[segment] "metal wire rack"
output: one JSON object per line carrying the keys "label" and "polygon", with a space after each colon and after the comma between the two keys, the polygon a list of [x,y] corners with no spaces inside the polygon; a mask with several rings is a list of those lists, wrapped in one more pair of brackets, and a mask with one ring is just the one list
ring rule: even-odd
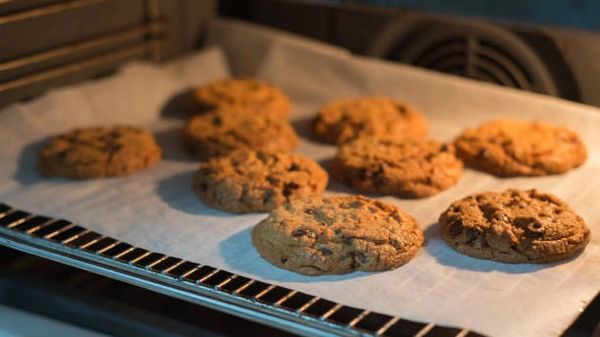
{"label": "metal wire rack", "polygon": [[95,232],[66,220],[36,215],[0,203],[0,244],[165,294],[306,336],[397,336],[440,337],[444,336],[475,337],[482,335],[465,329],[440,326],[430,323],[421,323],[349,306],[291,289],[253,279],[210,266],[146,250]]}

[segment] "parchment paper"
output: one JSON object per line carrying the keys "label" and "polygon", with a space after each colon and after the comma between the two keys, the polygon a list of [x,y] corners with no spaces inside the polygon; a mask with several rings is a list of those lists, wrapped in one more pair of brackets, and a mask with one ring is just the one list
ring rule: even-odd
{"label": "parchment paper", "polygon": [[[313,141],[307,127],[318,106],[334,98],[374,94],[394,97],[412,102],[426,113],[434,138],[448,141],[465,127],[499,116],[514,116],[526,119],[534,118],[568,126],[579,131],[588,146],[590,157],[582,167],[566,174],[552,177],[500,179],[467,169],[458,185],[436,196],[421,200],[405,200],[389,197],[381,198],[397,204],[415,216],[425,229],[427,244],[412,262],[396,270],[379,273],[355,273],[340,276],[304,277],[272,266],[260,258],[251,245],[250,230],[265,214],[235,216],[208,208],[198,201],[191,191],[191,178],[198,163],[179,147],[179,133],[183,123],[181,110],[185,110],[186,87],[229,75],[221,49],[212,48],[162,66],[133,62],[112,78],[56,90],[30,102],[11,106],[0,112],[0,201],[35,212],[68,219],[102,233],[148,249],[221,268],[351,305],[416,320],[461,326],[494,336],[555,336],[565,329],[600,288],[600,213],[597,209],[600,193],[600,135],[600,113],[598,109],[561,100],[470,81],[394,64],[352,56],[344,50],[267,29],[221,19],[212,23],[209,41],[222,47],[234,72],[261,77],[283,88],[294,101],[293,123],[303,140],[297,151],[317,159],[326,166],[336,149]],[[473,259],[454,252],[441,240],[435,224],[438,215],[454,200],[476,192],[488,190],[501,191],[508,187],[541,189],[555,194],[567,201],[585,218],[592,230],[592,240],[583,254],[567,262],[548,265],[512,265]],[[34,169],[37,153],[47,136],[76,126],[115,123],[137,124],[151,127],[164,149],[165,159],[154,168],[129,177],[82,181],[41,178]],[[328,193],[353,193],[342,185],[332,182]]]}

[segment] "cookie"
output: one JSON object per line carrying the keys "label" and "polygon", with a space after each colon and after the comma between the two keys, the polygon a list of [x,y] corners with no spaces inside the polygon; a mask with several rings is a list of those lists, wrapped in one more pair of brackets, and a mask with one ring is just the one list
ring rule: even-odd
{"label": "cookie", "polygon": [[274,265],[303,275],[342,274],[357,271],[373,272],[396,268],[410,261],[422,245],[424,240],[423,233],[418,223],[409,215],[395,206],[361,196],[339,196],[330,198],[314,198],[293,201],[273,210],[267,218],[259,223],[252,231],[252,241],[261,256]]}
{"label": "cookie", "polygon": [[578,215],[564,202],[552,195],[534,190],[518,190],[510,189],[503,192],[488,192],[476,194],[454,202],[439,218],[439,224],[445,241],[457,251],[472,257],[511,263],[546,263],[566,259],[582,252],[590,239],[590,232],[583,219]]}
{"label": "cookie", "polygon": [[214,158],[200,165],[194,180],[193,187],[198,197],[206,204],[214,208],[236,213],[269,211],[287,202],[321,195],[325,189],[328,179],[328,175],[313,159],[299,155],[280,151],[242,151],[234,152],[226,156]]}
{"label": "cookie", "polygon": [[252,110],[242,109],[223,109],[213,111],[209,113],[195,116],[189,119],[184,129],[183,142],[188,149],[202,159],[207,159],[211,157],[225,155],[235,150],[260,150],[258,149],[289,151],[294,149],[298,142],[298,137],[288,121],[273,115],[257,114]]}
{"label": "cookie", "polygon": [[559,127],[536,121],[530,122],[508,119],[501,119],[485,123],[476,128],[468,129],[461,134],[455,141],[458,156],[470,167],[502,177],[519,176],[538,176],[563,173],[584,163],[587,157],[587,151],[579,136],[573,131],[564,127]]}
{"label": "cookie", "polygon": [[143,170],[156,164],[161,158],[161,149],[157,144],[152,134],[147,129],[125,126],[116,126],[112,127],[96,127],[78,128],[52,138],[40,152],[37,164],[38,171],[45,176],[56,176],[79,179],[118,176],[125,176]]}
{"label": "cookie", "polygon": [[337,144],[342,144],[359,137],[368,135],[381,136],[391,135],[395,137],[412,138],[425,138],[428,133],[427,124],[423,115],[415,108],[407,104],[392,99],[381,97],[364,97],[362,98],[344,99],[329,103],[322,107],[313,123],[313,132],[321,141]]}
{"label": "cookie", "polygon": [[389,137],[362,137],[340,146],[332,164],[331,174],[337,180],[345,183],[364,193],[374,193],[413,198],[422,198],[436,194],[456,184],[462,174],[463,163],[455,157],[453,145],[441,144],[432,140],[406,140]]}
{"label": "cookie", "polygon": [[287,117],[291,109],[291,104],[289,99],[282,90],[260,80],[251,78],[232,78],[213,82],[198,88],[195,91],[195,100],[199,103],[201,111],[207,111],[216,109],[243,108],[257,108],[257,111],[285,118]]}

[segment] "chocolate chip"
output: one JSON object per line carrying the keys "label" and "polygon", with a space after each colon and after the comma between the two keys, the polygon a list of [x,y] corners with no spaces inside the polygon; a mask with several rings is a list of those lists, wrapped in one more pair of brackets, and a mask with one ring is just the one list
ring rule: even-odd
{"label": "chocolate chip", "polygon": [[315,209],[310,207],[305,209],[304,208],[304,213],[309,214],[313,214],[315,213]]}
{"label": "chocolate chip", "polygon": [[504,204],[508,207],[514,207],[518,205],[519,204],[519,200],[515,197],[513,197],[506,203]]}
{"label": "chocolate chip", "polygon": [[268,190],[264,192],[263,197],[263,204],[265,205],[269,204],[269,203],[274,196],[276,195],[275,191],[271,190]]}
{"label": "chocolate chip", "polygon": [[527,226],[530,222],[534,221],[535,220],[529,217],[516,217],[513,222],[515,226],[521,227],[522,228]]}
{"label": "chocolate chip", "polygon": [[527,237],[534,238],[538,238],[543,236],[545,232],[545,231],[542,224],[536,221],[529,224],[526,228],[524,235]]}
{"label": "chocolate chip", "polygon": [[292,194],[294,190],[298,189],[300,186],[300,185],[294,182],[289,182],[291,183],[286,183],[284,186],[283,193],[284,197],[288,197]]}
{"label": "chocolate chip", "polygon": [[498,208],[492,204],[488,203],[484,203],[484,204],[478,206],[480,210],[483,214],[487,221],[492,221],[498,215],[499,208]]}
{"label": "chocolate chip", "polygon": [[392,215],[392,218],[398,222],[401,223],[403,222],[403,220],[400,214],[396,212],[395,211]]}
{"label": "chocolate chip", "polygon": [[325,247],[320,247],[319,250],[322,254],[322,255],[327,256],[329,256],[333,254],[333,252],[329,249]]}
{"label": "chocolate chip", "polygon": [[300,237],[304,236],[310,238],[316,238],[317,235],[311,230],[307,228],[296,228],[298,229],[294,229],[291,234],[294,237]]}
{"label": "chocolate chip", "polygon": [[268,154],[262,151],[258,151],[256,154],[257,158],[264,164],[266,164],[268,160]]}
{"label": "chocolate chip", "polygon": [[453,205],[450,207],[450,211],[453,212],[461,212],[462,210],[462,208],[458,205]]}
{"label": "chocolate chip", "polygon": [[344,204],[345,207],[348,208],[360,208],[360,207],[365,204],[363,202],[359,200],[352,201],[354,202]]}
{"label": "chocolate chip", "polygon": [[366,263],[367,261],[366,256],[365,258],[364,254],[355,252],[349,252],[348,255],[352,260],[351,264],[352,268],[354,268],[358,267],[358,266]]}
{"label": "chocolate chip", "polygon": [[534,218],[528,217],[519,217],[514,219],[514,225],[518,227],[523,229],[523,236],[530,238],[538,238],[543,236],[545,232],[543,226],[539,221]]}
{"label": "chocolate chip", "polygon": [[315,212],[315,219],[320,222],[328,226],[333,224],[333,218],[328,217],[323,211],[319,210]]}
{"label": "chocolate chip", "polygon": [[212,124],[217,126],[221,126],[223,122],[221,117],[217,116],[212,119]]}
{"label": "chocolate chip", "polygon": [[292,231],[292,236],[296,237],[303,236],[307,233],[306,229],[300,228]]}
{"label": "chocolate chip", "polygon": [[366,180],[368,177],[368,170],[365,168],[360,168],[357,172],[357,177],[361,180]]}
{"label": "chocolate chip", "polygon": [[367,262],[367,258],[364,254],[360,253],[355,255],[355,259],[358,263],[363,264]]}
{"label": "chocolate chip", "polygon": [[239,133],[238,131],[234,130],[228,130],[225,132],[226,136],[230,137],[241,143],[248,144],[249,140],[248,139],[247,140],[245,135]]}
{"label": "chocolate chip", "polygon": [[481,234],[480,230],[473,228],[466,228],[465,231],[465,235],[466,239],[465,244],[472,246],[475,241],[481,236]]}
{"label": "chocolate chip", "polygon": [[120,143],[110,142],[106,144],[105,145],[105,151],[112,152],[117,152],[123,148],[124,146],[124,145]]}
{"label": "chocolate chip", "polygon": [[454,219],[448,226],[448,232],[451,236],[455,237],[461,234],[464,226],[463,222],[459,219]]}
{"label": "chocolate chip", "polygon": [[384,185],[387,181],[386,177],[384,175],[386,165],[384,164],[379,164],[377,171],[374,172],[373,177],[373,184],[377,186],[379,186]]}
{"label": "chocolate chip", "polygon": [[300,166],[297,164],[296,163],[292,163],[288,168],[288,171],[296,171],[300,170]]}

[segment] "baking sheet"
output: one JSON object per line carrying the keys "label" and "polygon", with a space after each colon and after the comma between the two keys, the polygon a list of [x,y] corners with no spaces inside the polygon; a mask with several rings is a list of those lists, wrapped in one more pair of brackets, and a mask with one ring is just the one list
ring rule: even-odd
{"label": "baking sheet", "polygon": [[[600,110],[592,107],[438,74],[414,68],[354,56],[341,49],[247,24],[221,19],[212,23],[208,41],[220,45],[162,66],[139,63],[130,64],[114,77],[53,91],[31,102],[13,105],[0,112],[0,200],[16,207],[71,220],[99,232],[147,249],[207,264],[351,305],[416,320],[461,326],[494,336],[555,336],[565,329],[600,288],[600,213],[597,209],[600,193]],[[250,230],[265,214],[235,216],[208,208],[199,202],[191,192],[191,180],[198,163],[179,147],[179,138],[186,99],[186,88],[229,75],[224,53],[234,73],[258,76],[284,88],[294,102],[293,123],[302,138],[298,152],[314,157],[326,165],[335,152],[335,147],[316,143],[307,130],[318,106],[332,99],[350,96],[376,94],[408,100],[423,110],[429,120],[433,137],[448,141],[465,127],[499,116],[534,118],[569,126],[579,131],[588,147],[590,158],[582,167],[564,175],[551,177],[500,179],[468,169],[457,186],[436,196],[421,200],[402,200],[388,196],[382,199],[397,204],[415,216],[425,229],[427,244],[412,262],[396,270],[379,273],[355,273],[337,276],[307,277],[276,268],[261,259],[251,245]],[[555,194],[567,201],[585,218],[592,230],[592,240],[583,254],[567,262],[549,265],[511,265],[473,259],[456,253],[444,244],[435,226],[437,216],[455,199],[484,190],[499,191],[509,187],[541,189]],[[148,126],[154,131],[165,152],[165,159],[153,168],[133,176],[86,181],[41,178],[34,169],[37,154],[47,136],[78,125],[126,123]],[[332,181],[328,193],[352,193],[349,189]]]}

